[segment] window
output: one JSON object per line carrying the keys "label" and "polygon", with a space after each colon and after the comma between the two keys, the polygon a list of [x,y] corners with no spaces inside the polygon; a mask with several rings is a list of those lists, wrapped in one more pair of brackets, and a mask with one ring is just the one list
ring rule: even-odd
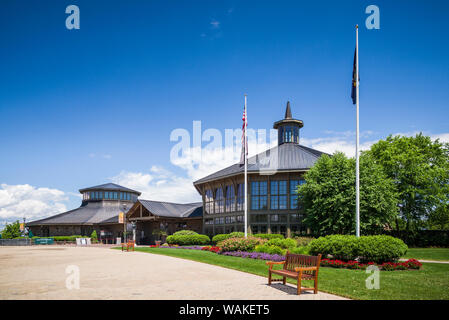
{"label": "window", "polygon": [[212,190],[206,190],[205,199],[205,210],[207,214],[212,214],[214,213],[213,200],[213,195]]}
{"label": "window", "polygon": [[292,142],[292,127],[288,126],[286,126],[284,132],[284,142]]}
{"label": "window", "polygon": [[254,223],[266,223],[267,221],[267,215],[265,214],[251,214],[250,217],[251,222]]}
{"label": "window", "polygon": [[301,222],[301,216],[298,214],[292,214],[290,217],[290,222],[293,223]]}
{"label": "window", "polygon": [[239,215],[238,217],[237,215],[237,222],[243,222],[244,220],[244,216],[243,215]]}
{"label": "window", "polygon": [[231,185],[226,188],[226,212],[234,212],[235,210],[235,196],[234,187],[235,186]]}
{"label": "window", "polygon": [[306,181],[302,179],[300,180],[291,180],[290,183],[290,208],[293,209],[298,209],[298,205],[297,192],[296,194],[297,188],[298,186],[304,184],[305,182]]}
{"label": "window", "polygon": [[215,213],[223,213],[224,211],[224,203],[223,194],[223,190],[222,188],[218,188],[217,190],[216,188],[215,208]]}
{"label": "window", "polygon": [[277,214],[273,214],[275,215],[270,215],[270,221],[273,222],[279,222],[279,215]]}
{"label": "window", "polygon": [[215,218],[215,224],[224,224],[224,217],[218,217],[220,218]]}
{"label": "window", "polygon": [[267,209],[267,182],[265,181],[258,181],[254,182],[251,182],[251,209],[254,210],[260,210]]}
{"label": "window", "polygon": [[225,217],[225,222],[226,224],[230,224],[235,223],[236,219],[235,216],[227,216],[229,217]]}
{"label": "window", "polygon": [[238,184],[237,204],[237,211],[243,211],[244,209],[244,185],[242,184]]}
{"label": "window", "polygon": [[283,180],[281,181],[271,181],[271,187],[270,208],[275,210],[280,209],[287,209],[287,181]]}
{"label": "window", "polygon": [[284,143],[292,142],[299,143],[299,128],[296,126],[280,126],[278,130],[278,140]]}
{"label": "window", "polygon": [[205,219],[205,223],[204,221],[205,225],[209,225],[213,224],[213,219]]}

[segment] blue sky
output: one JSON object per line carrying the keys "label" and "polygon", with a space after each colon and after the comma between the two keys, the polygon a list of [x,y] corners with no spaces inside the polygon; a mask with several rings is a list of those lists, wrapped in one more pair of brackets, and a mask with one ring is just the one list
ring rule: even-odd
{"label": "blue sky", "polygon": [[[283,116],[287,99],[291,101],[293,116],[303,120],[302,143],[329,152],[340,149],[350,154],[354,140],[355,110],[350,98],[350,91],[356,24],[360,24],[360,101],[361,143],[366,147],[389,134],[412,134],[419,131],[449,141],[448,101],[449,93],[449,46],[447,40],[449,4],[445,1],[320,1],[304,3],[299,1],[35,1],[3,0],[0,5],[0,137],[1,145],[0,170],[0,223],[25,215],[31,219],[78,206],[81,200],[75,195],[80,188],[112,181],[143,189],[145,198],[178,201],[197,201],[197,197],[191,181],[224,165],[220,163],[198,170],[170,163],[170,151],[175,144],[168,139],[175,128],[192,131],[192,121],[201,120],[203,129],[214,128],[221,130],[240,127],[244,92],[248,94],[249,127],[268,129]],[[80,7],[80,30],[67,30],[65,9],[70,3]],[[380,30],[367,30],[365,8],[372,3],[380,8]]]}

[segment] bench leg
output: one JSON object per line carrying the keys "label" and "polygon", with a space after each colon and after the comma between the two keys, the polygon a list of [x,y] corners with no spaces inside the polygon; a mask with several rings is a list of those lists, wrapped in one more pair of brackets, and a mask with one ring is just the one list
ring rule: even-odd
{"label": "bench leg", "polygon": [[268,285],[271,285],[272,279],[271,269],[270,271],[269,269],[268,283]]}
{"label": "bench leg", "polygon": [[318,292],[318,278],[315,278],[314,285],[314,294],[317,294]]}
{"label": "bench leg", "polygon": [[286,277],[283,277],[283,284],[286,285]]}
{"label": "bench leg", "polygon": [[297,286],[297,294],[300,295],[301,293],[301,282],[302,274],[300,273],[299,277],[298,275]]}

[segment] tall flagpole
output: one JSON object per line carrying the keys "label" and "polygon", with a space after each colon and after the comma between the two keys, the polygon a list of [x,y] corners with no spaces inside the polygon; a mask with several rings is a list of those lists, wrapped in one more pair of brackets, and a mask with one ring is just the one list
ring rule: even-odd
{"label": "tall flagpole", "polygon": [[360,191],[359,170],[359,62],[358,39],[358,25],[356,25],[356,236],[360,238]]}
{"label": "tall flagpole", "polygon": [[247,211],[247,116],[248,118],[247,111],[247,96],[245,93],[245,107],[244,105],[245,111],[245,119],[244,146],[244,229],[244,233],[246,239],[247,237],[248,222]]}

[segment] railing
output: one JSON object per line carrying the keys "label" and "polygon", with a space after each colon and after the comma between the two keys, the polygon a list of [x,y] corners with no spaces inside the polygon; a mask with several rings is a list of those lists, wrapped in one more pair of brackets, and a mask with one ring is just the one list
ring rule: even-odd
{"label": "railing", "polygon": [[25,239],[0,239],[0,246],[28,246],[32,245],[32,240],[28,238],[23,238]]}

